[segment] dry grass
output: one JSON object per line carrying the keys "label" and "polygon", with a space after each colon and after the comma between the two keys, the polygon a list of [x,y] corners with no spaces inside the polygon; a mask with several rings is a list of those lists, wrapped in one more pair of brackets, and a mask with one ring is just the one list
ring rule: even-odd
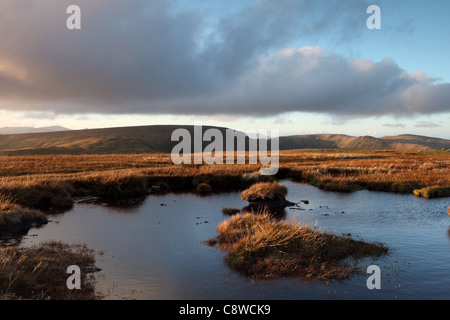
{"label": "dry grass", "polygon": [[282,185],[275,181],[271,182],[265,182],[257,183],[242,192],[241,197],[244,200],[251,202],[266,200],[275,200],[284,199],[288,192],[286,187]]}
{"label": "dry grass", "polygon": [[[345,151],[341,150],[327,151],[307,151],[290,151],[282,152],[280,160],[281,167],[286,169],[286,176],[298,174],[300,179],[325,190],[338,191],[351,191],[363,189],[391,192],[406,193],[413,193],[414,190],[428,187],[441,188],[450,188],[450,153],[443,151],[413,152],[367,151]],[[440,196],[446,196],[442,192]]]}
{"label": "dry grass", "polygon": [[430,186],[432,187],[428,187],[414,190],[414,195],[421,197],[428,198],[449,197],[450,197],[450,187]]}
{"label": "dry grass", "polygon": [[15,231],[32,228],[30,227],[42,224],[47,223],[46,215],[39,211],[23,208],[19,205],[15,204],[11,196],[0,194],[0,233],[2,230]]}
{"label": "dry grass", "polygon": [[[123,154],[121,155],[74,155],[4,156],[0,157],[0,193],[13,195],[14,202],[25,207],[41,209],[58,208],[67,209],[73,204],[73,197],[89,195],[103,197],[128,197],[145,195],[153,185],[164,185],[166,190],[175,191],[194,190],[200,183],[207,183],[214,191],[233,190],[243,190],[254,183],[272,181],[273,177],[259,175],[261,164],[207,165],[174,165],[169,154]],[[448,196],[448,192],[442,192],[450,188],[450,153],[441,151],[428,152],[351,151],[338,150],[295,150],[280,152],[280,167],[276,178],[289,178],[309,183],[325,190],[350,191],[364,189],[393,192],[411,193],[415,190],[431,187],[439,192],[432,192],[432,196]],[[427,193],[416,192],[425,197]]]}
{"label": "dry grass", "polygon": [[[257,214],[249,213],[242,215],[236,215],[218,225],[219,234],[216,240],[221,248],[227,250],[225,260],[232,269],[245,275],[257,278],[270,278],[286,276],[295,276],[305,280],[319,280],[344,279],[354,273],[355,269],[349,264],[341,263],[347,257],[360,258],[366,256],[377,256],[388,253],[388,249],[380,244],[372,244],[314,230],[312,226],[295,222],[276,221],[266,212],[258,212]],[[213,245],[215,241],[209,241]]]}
{"label": "dry grass", "polygon": [[[48,242],[32,248],[8,248],[0,249],[0,299],[56,299],[60,300],[81,299],[87,300],[100,298],[95,293],[94,287],[95,281],[92,273],[95,269],[94,265],[95,260],[93,251],[82,245],[70,245],[59,242]],[[81,271],[81,290],[69,290],[66,285],[67,278],[71,275],[66,273],[67,269],[71,265],[76,265],[80,267]]]}

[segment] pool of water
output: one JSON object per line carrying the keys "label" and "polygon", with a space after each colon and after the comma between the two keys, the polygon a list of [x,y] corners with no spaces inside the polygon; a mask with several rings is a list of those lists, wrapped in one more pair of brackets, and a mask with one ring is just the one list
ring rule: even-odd
{"label": "pool of water", "polygon": [[[364,272],[369,265],[378,265],[381,270],[381,290],[369,290],[366,285],[368,274],[363,273],[340,283],[307,283],[291,278],[257,282],[233,272],[223,262],[224,252],[203,242],[217,235],[217,224],[230,217],[222,213],[222,207],[243,208],[248,204],[241,199],[239,191],[200,197],[190,193],[176,194],[150,195],[139,205],[126,208],[78,202],[68,213],[50,216],[51,221],[43,227],[32,229],[16,245],[29,246],[50,240],[59,240],[70,243],[86,243],[89,247],[98,251],[97,266],[102,269],[97,275],[97,288],[109,299],[269,299],[450,299],[450,219],[447,213],[450,198],[436,199],[423,199],[408,195],[366,191],[350,193],[327,192],[311,186],[287,181],[281,182],[289,188],[288,200],[300,203],[300,207],[286,208],[284,218],[302,220],[318,225],[322,229],[330,232],[350,234],[355,239],[385,243],[391,250],[390,255],[380,258],[366,258],[358,261],[358,267]],[[307,205],[299,200],[309,200]]]}

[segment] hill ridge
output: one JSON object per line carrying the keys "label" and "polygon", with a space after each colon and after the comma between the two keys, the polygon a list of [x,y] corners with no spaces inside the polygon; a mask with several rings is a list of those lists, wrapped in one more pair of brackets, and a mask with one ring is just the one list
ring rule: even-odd
{"label": "hill ridge", "polygon": [[[193,135],[194,125],[149,125],[147,126],[136,126],[86,129],[51,132],[8,134],[0,134],[0,155],[64,154],[96,154],[119,153],[169,153],[179,141],[171,141],[171,133],[178,128],[183,128],[187,130]],[[344,134],[327,134],[288,135],[279,137],[279,144],[280,150],[302,149],[349,149],[405,151],[420,150],[450,149],[450,140],[439,138],[407,134],[383,137],[361,136],[352,136]],[[203,131],[212,128],[218,129],[225,135],[226,127],[209,126],[203,125]],[[204,142],[205,147],[211,142]],[[241,135],[246,133],[235,131]],[[245,139],[251,139],[247,135]]]}

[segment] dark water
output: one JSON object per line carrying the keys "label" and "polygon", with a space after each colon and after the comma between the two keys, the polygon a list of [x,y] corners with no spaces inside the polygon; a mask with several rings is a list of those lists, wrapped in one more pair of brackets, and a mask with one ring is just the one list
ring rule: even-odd
{"label": "dark water", "polygon": [[130,298],[139,299],[375,299],[450,299],[450,219],[447,213],[449,198],[428,200],[408,195],[363,191],[352,193],[326,192],[311,186],[283,181],[289,190],[288,199],[294,202],[308,200],[309,204],[301,203],[301,209],[286,208],[286,219],[293,217],[317,224],[321,229],[338,233],[349,233],[356,239],[385,243],[391,250],[391,255],[377,259],[366,258],[359,261],[358,265],[364,272],[372,263],[381,267],[381,290],[369,290],[366,285],[368,275],[364,273],[341,283],[304,283],[295,279],[284,279],[256,282],[241,276],[227,268],[223,261],[224,251],[205,245],[204,241],[216,236],[218,224],[229,217],[220,212],[223,207],[244,208],[247,203],[241,199],[238,192],[201,197],[191,194],[170,194],[147,197],[141,205],[127,209],[79,203],[69,212],[51,217],[52,222],[38,229],[33,229],[24,237],[19,245],[26,246],[49,240],[60,240],[70,243],[85,243],[91,248],[104,251],[97,258],[97,264],[102,270],[97,274],[99,290],[110,299]]}

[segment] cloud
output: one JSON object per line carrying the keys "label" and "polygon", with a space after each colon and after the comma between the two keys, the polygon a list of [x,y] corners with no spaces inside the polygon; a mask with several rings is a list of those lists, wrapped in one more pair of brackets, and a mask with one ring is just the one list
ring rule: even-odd
{"label": "cloud", "polygon": [[274,121],[273,123],[276,124],[284,124],[286,121],[286,119],[282,117],[277,117]]}
{"label": "cloud", "polygon": [[441,125],[431,122],[425,121],[421,121],[419,122],[414,126],[417,127],[424,128],[428,128],[441,127]]}
{"label": "cloud", "polygon": [[366,116],[389,114],[399,115],[426,114],[449,111],[450,84],[434,84],[435,80],[420,72],[412,73],[402,69],[392,59],[385,59],[379,62],[355,60],[349,60],[336,54],[328,54],[324,49],[316,47],[283,49],[270,58],[261,58],[258,65],[241,76],[224,96],[214,101],[214,105],[239,113],[252,113],[262,115],[268,115],[279,112],[299,111],[318,112],[341,115]]}
{"label": "cloud", "polygon": [[191,119],[193,122],[198,121],[214,121],[229,122],[233,122],[239,119],[238,118],[238,117],[234,115],[220,114],[216,115],[205,115],[198,117],[193,118]]}
{"label": "cloud", "polygon": [[76,1],[82,11],[82,30],[70,31],[65,27],[66,9],[72,2],[67,0],[36,2],[25,0],[3,0],[0,4],[0,30],[7,30],[0,43],[0,108],[4,109],[61,114],[79,114],[88,113],[121,114],[235,115],[269,116],[298,111],[325,113],[341,116],[353,116],[430,114],[449,111],[450,84],[442,83],[422,72],[413,73],[401,68],[391,59],[377,61],[349,59],[319,47],[291,46],[291,39],[308,41],[322,36],[342,41],[359,37],[364,29],[357,18],[367,8],[368,1],[353,0],[345,1],[290,1],[255,1],[231,14],[220,16],[212,22],[204,10],[195,10],[195,5],[183,10],[177,1],[151,1],[137,0],[130,2],[116,0]]}
{"label": "cloud", "polygon": [[52,113],[44,112],[25,112],[23,115],[23,117],[29,119],[48,120],[54,120],[56,117],[56,115]]}
{"label": "cloud", "polygon": [[400,128],[404,128],[405,126],[405,124],[401,123],[389,124],[390,123],[386,124],[383,124],[383,127],[387,127]]}

